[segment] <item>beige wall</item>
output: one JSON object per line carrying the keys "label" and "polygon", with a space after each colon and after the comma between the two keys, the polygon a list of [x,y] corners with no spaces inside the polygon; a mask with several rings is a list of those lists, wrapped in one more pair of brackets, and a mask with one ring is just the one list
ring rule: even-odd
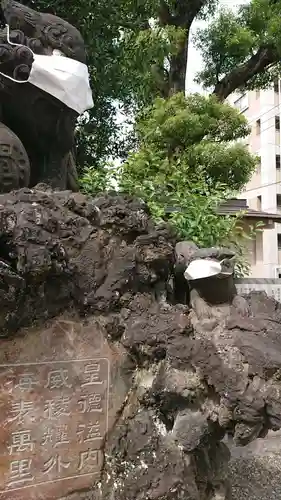
{"label": "beige wall", "polygon": [[[270,221],[264,221],[262,231],[257,232],[255,236],[251,239],[245,241],[246,246],[248,249],[248,259],[251,266],[251,277],[259,278],[263,277],[263,262],[264,258],[263,251],[263,238],[267,231],[274,228],[274,223]],[[242,223],[243,224],[239,223],[240,226],[242,226],[245,233],[250,234],[251,230],[250,226],[254,226],[258,219],[255,221],[247,219],[244,219]],[[279,252],[279,263],[281,263],[281,249]]]}

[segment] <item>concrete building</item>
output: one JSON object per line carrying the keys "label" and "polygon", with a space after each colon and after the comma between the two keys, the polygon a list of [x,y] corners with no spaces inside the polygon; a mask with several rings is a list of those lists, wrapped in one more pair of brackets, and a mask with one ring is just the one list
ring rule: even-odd
{"label": "concrete building", "polygon": [[[240,197],[247,200],[248,207],[253,210],[281,215],[281,187],[280,154],[280,118],[281,104],[280,83],[277,83],[267,90],[253,91],[238,95],[232,95],[229,102],[240,110],[247,118],[251,127],[251,133],[245,141],[251,152],[259,157],[258,165],[254,174],[242,193]],[[251,278],[281,278],[281,224],[272,222],[272,226],[257,235],[256,240],[252,242],[251,255]]]}

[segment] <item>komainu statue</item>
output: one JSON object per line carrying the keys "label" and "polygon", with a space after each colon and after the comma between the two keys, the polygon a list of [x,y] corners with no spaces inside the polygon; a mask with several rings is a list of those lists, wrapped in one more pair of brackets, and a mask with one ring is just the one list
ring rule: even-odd
{"label": "komainu statue", "polygon": [[199,320],[208,320],[222,314],[221,311],[222,304],[232,305],[239,314],[243,316],[248,316],[248,307],[244,298],[238,295],[234,281],[234,265],[235,253],[226,248],[206,248],[200,249],[192,242],[186,241],[178,242],[175,248],[175,289],[176,299],[181,303],[185,303],[189,302],[195,314]]}
{"label": "komainu statue", "polygon": [[[83,40],[79,31],[67,22],[54,15],[36,12],[32,9],[12,0],[1,0],[0,59],[0,120],[2,124],[0,130],[1,170],[0,192],[5,192],[25,186],[32,186],[44,182],[53,188],[77,190],[77,175],[74,154],[74,132],[78,116],[93,105],[86,62],[86,53]],[[23,156],[14,153],[17,149]],[[5,163],[5,176],[2,170]],[[3,164],[3,154],[6,158]],[[9,164],[11,168],[8,176]]]}

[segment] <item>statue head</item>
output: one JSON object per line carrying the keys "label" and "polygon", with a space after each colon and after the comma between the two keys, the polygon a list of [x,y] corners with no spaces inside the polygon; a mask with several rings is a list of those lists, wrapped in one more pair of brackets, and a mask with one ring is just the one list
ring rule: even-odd
{"label": "statue head", "polygon": [[76,60],[82,63],[86,64],[86,52],[83,39],[78,29],[77,29],[66,21],[52,14],[40,13],[20,3],[13,0],[1,0],[1,11],[2,25],[8,24],[11,32],[11,40],[13,36],[19,37],[21,32],[25,35],[25,39],[20,41],[15,41],[15,43],[21,43],[31,48],[35,53],[42,54],[40,53],[51,54],[55,49],[61,51],[65,56]]}
{"label": "statue head", "polygon": [[185,276],[189,281],[214,277],[223,278],[228,277],[234,274],[234,262],[235,254],[231,250],[224,248],[206,248],[195,250],[191,255],[186,267]]}
{"label": "statue head", "polygon": [[196,289],[201,297],[210,304],[218,304],[232,301],[233,297],[236,293],[234,282],[234,277],[235,253],[227,248],[210,248],[196,249],[189,244],[190,250],[186,256],[185,264],[186,268],[184,274],[185,279],[188,281],[190,289]]}

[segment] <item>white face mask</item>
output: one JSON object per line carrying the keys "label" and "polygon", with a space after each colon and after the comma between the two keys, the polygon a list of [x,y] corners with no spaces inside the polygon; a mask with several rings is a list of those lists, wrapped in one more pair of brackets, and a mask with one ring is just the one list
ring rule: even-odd
{"label": "white face mask", "polygon": [[[187,267],[184,274],[185,279],[189,281],[194,280],[208,278],[208,277],[221,275],[222,276],[230,276],[234,273],[231,264],[231,259],[224,259],[219,262],[215,260],[207,259],[198,259],[191,262]],[[229,261],[230,266],[227,271],[227,265]]]}
{"label": "white face mask", "polygon": [[34,59],[29,78],[24,81],[18,81],[0,71],[0,75],[13,81],[13,82],[23,84],[28,82],[53,96],[62,102],[68,107],[74,110],[79,114],[93,107],[93,102],[92,93],[89,82],[89,73],[86,65],[73,59],[57,55],[59,51],[53,51],[53,55],[38,55],[33,53],[30,48],[26,47],[21,44],[11,43],[9,35],[9,27],[7,24],[7,40],[10,45],[24,47],[32,53]]}

